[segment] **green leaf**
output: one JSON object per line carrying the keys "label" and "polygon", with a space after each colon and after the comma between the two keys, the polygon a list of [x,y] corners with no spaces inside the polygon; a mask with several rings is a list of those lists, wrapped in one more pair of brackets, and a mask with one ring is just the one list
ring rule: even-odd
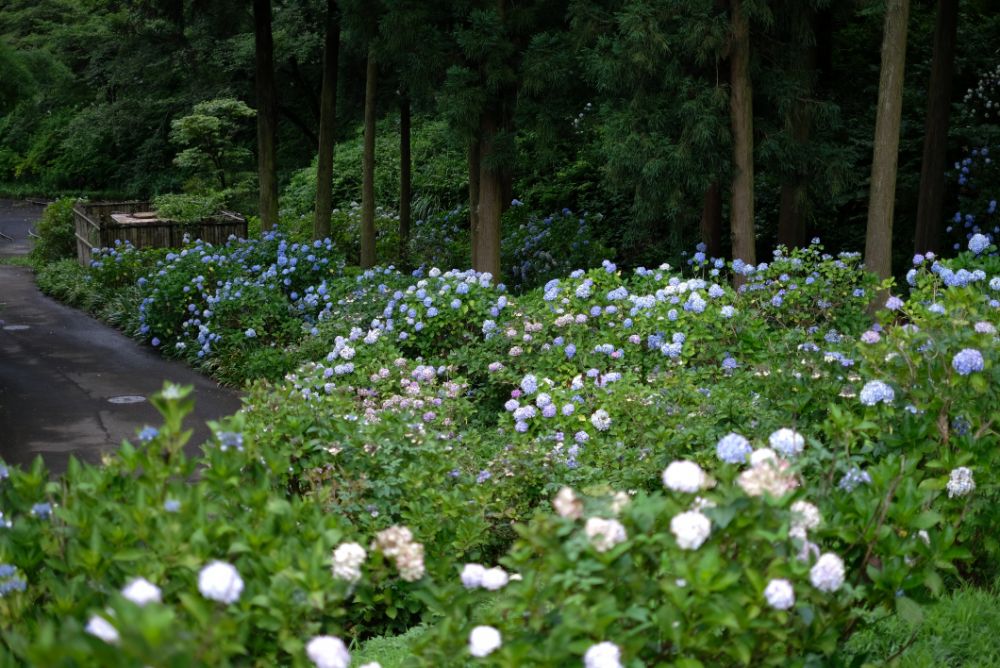
{"label": "green leaf", "polygon": [[923,611],[920,605],[911,599],[905,596],[901,596],[896,599],[896,608],[898,616],[913,628],[922,624],[924,616]]}
{"label": "green leaf", "polygon": [[943,581],[939,574],[935,571],[929,571],[924,578],[924,583],[935,596],[939,596],[943,588]]}
{"label": "green leaf", "polygon": [[913,527],[917,529],[928,529],[939,523],[943,518],[939,513],[932,511],[925,511],[916,517],[912,524]]}

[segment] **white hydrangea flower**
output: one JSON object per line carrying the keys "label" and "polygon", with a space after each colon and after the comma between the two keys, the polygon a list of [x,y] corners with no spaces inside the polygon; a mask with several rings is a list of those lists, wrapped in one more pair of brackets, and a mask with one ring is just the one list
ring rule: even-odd
{"label": "white hydrangea flower", "polygon": [[612,512],[617,515],[630,503],[631,498],[627,492],[619,491],[613,495],[610,508]]}
{"label": "white hydrangea flower", "polygon": [[773,462],[777,462],[777,455],[775,451],[770,448],[760,448],[753,451],[750,456],[750,465],[753,467],[769,461]]}
{"label": "white hydrangea flower", "polygon": [[339,545],[333,552],[333,558],[332,573],[334,578],[344,580],[350,583],[357,583],[362,577],[360,567],[364,562],[367,554],[364,548],[357,543],[351,542]]}
{"label": "white hydrangea flower", "polygon": [[590,420],[594,427],[599,431],[606,431],[611,427],[612,420],[608,412],[603,409],[599,409],[591,416]]}
{"label": "white hydrangea flower", "polygon": [[770,460],[766,459],[740,474],[737,479],[737,483],[745,493],[751,496],[761,496],[766,492],[775,497],[779,497],[793,490],[798,486],[798,482],[787,461],[778,459]]}
{"label": "white hydrangea flower", "polygon": [[359,667],[361,668],[382,668],[381,664],[378,662],[371,662],[369,663],[363,664]]}
{"label": "white hydrangea flower", "polygon": [[404,546],[399,552],[396,557],[396,566],[399,571],[401,579],[408,582],[414,582],[422,578],[425,574],[424,553],[424,547],[422,543],[413,542]]}
{"label": "white hydrangea flower", "polygon": [[153,602],[160,603],[162,598],[161,589],[144,578],[140,577],[132,580],[122,589],[122,595],[127,599],[140,606],[144,606]]}
{"label": "white hydrangea flower", "polygon": [[372,548],[380,551],[387,557],[393,559],[402,579],[409,582],[413,582],[422,578],[425,572],[423,544],[414,542],[412,533],[407,527],[396,525],[377,533]]}
{"label": "white hydrangea flower", "polygon": [[486,570],[483,565],[476,563],[466,563],[460,575],[463,586],[467,589],[475,589],[482,586],[483,578]]}
{"label": "white hydrangea flower", "polygon": [[619,647],[613,643],[606,641],[592,646],[587,650],[584,656],[584,662],[585,668],[622,668],[621,657],[621,653]]}
{"label": "white hydrangea flower", "polygon": [[413,538],[412,532],[405,526],[395,525],[377,533],[373,549],[378,549],[387,557],[394,558],[398,555],[403,546],[412,542]]}
{"label": "white hydrangea flower", "polygon": [[801,500],[792,504],[790,509],[791,513],[791,525],[790,536],[804,538],[807,532],[819,526],[821,522],[821,517],[819,509],[813,504],[807,501]]}
{"label": "white hydrangea flower", "polygon": [[764,595],[769,605],[773,608],[779,610],[786,610],[792,607],[795,602],[794,590],[790,582],[786,579],[771,579],[765,589]]}
{"label": "white hydrangea flower", "polygon": [[94,615],[89,620],[85,628],[86,632],[96,637],[109,644],[115,645],[119,643],[120,639],[119,634],[113,625],[104,618],[98,615]]}
{"label": "white hydrangea flower", "polygon": [[680,548],[688,550],[696,550],[707,540],[711,533],[711,523],[708,517],[697,511],[688,511],[674,516],[671,521],[670,527]]}
{"label": "white hydrangea flower", "polygon": [[505,570],[499,567],[495,567],[484,570],[481,581],[481,586],[485,589],[492,591],[498,590],[507,585],[509,581],[509,577]]}
{"label": "white hydrangea flower", "polygon": [[662,477],[664,486],[671,490],[689,493],[695,493],[707,486],[707,476],[698,464],[686,460],[672,461],[663,472]]}
{"label": "white hydrangea flower", "polygon": [[475,657],[485,657],[500,647],[502,643],[501,633],[495,628],[490,626],[477,626],[471,632],[469,638],[469,651]]}
{"label": "white hydrangea flower", "polygon": [[350,655],[346,646],[342,640],[336,637],[323,635],[312,638],[306,646],[306,652],[309,659],[314,663],[317,668],[349,668],[350,662]]}
{"label": "white hydrangea flower", "polygon": [[769,438],[769,445],[776,451],[785,456],[794,456],[802,452],[804,448],[804,438],[800,433],[788,428],[781,428],[771,434]]}
{"label": "white hydrangea flower", "polygon": [[202,569],[199,574],[198,583],[199,590],[205,598],[227,604],[232,604],[238,600],[245,584],[234,566],[228,563],[219,561],[213,561]]}
{"label": "white hydrangea flower", "polygon": [[976,485],[974,481],[972,471],[966,467],[958,467],[951,471],[947,487],[949,498],[966,496],[976,489]]}
{"label": "white hydrangea flower", "polygon": [[585,527],[585,532],[594,548],[599,552],[606,552],[627,539],[626,529],[618,520],[593,517],[587,520]]}
{"label": "white hydrangea flower", "polygon": [[845,577],[845,571],[842,559],[834,553],[823,553],[810,571],[810,580],[814,587],[824,592],[835,592],[843,585]]}
{"label": "white hydrangea flower", "polygon": [[576,495],[572,489],[568,487],[562,487],[553,500],[553,507],[560,516],[568,519],[577,520],[581,518],[583,513],[583,503]]}

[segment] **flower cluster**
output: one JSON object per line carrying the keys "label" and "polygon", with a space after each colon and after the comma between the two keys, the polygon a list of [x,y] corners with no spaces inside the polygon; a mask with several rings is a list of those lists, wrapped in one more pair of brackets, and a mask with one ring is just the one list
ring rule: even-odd
{"label": "flower cluster", "polygon": [[372,550],[377,550],[394,561],[402,579],[408,582],[414,582],[422,578],[425,572],[423,544],[414,541],[412,533],[408,528],[401,526],[394,526],[378,533],[372,545]]}
{"label": "flower cluster", "polygon": [[353,584],[361,579],[361,568],[367,556],[365,549],[356,542],[343,543],[336,548],[333,553],[332,573],[334,578],[346,581]]}

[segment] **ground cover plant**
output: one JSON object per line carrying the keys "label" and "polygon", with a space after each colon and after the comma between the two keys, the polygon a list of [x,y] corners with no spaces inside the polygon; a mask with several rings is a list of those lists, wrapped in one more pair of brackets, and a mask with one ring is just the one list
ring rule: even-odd
{"label": "ground cover plant", "polygon": [[[886,292],[852,254],[826,255],[820,245],[776,253],[769,263],[728,265],[696,251],[683,271],[664,266],[623,271],[610,262],[550,278],[539,288],[515,295],[473,270],[348,270],[327,242],[295,243],[277,234],[216,248],[197,241],[179,252],[109,249],[80,275],[99,292],[135,281],[136,336],[210,369],[241,368],[246,379],[278,359],[288,373],[251,384],[244,409],[191,459],[182,454],[185,395],[169,387],[158,400],[167,424],[147,430],[101,467],[74,465],[63,479],[48,484],[43,470],[4,469],[0,498],[6,648],[11,657],[58,666],[113,657],[124,665],[259,664],[346,666],[348,651],[370,638],[407,634],[405,665],[857,665],[887,657],[882,644],[850,639],[873,624],[900,624],[917,634],[929,605],[960,583],[991,587],[1000,550],[994,532],[998,461],[996,328],[1000,306],[1000,265],[989,237],[971,233],[957,259],[916,256],[906,284]],[[125,511],[129,526],[94,519]],[[866,311],[875,298],[881,307],[873,320]]]}

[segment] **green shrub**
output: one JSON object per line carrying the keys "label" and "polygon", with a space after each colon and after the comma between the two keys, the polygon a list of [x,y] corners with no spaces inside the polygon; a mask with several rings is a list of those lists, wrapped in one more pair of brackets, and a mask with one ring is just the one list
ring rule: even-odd
{"label": "green shrub", "polygon": [[197,222],[217,215],[224,207],[223,195],[217,191],[205,194],[166,194],[157,196],[153,200],[153,208],[161,218],[182,223]]}
{"label": "green shrub", "polygon": [[[241,433],[239,421],[214,425],[217,435],[195,459],[186,457],[183,419],[191,406],[187,390],[169,386],[150,399],[163,412],[164,426],[144,429],[135,446],[127,443],[99,467],[72,460],[61,484],[50,483],[39,458],[29,471],[1,468],[0,497],[7,525],[0,536],[4,617],[2,657],[34,665],[251,665],[304,664],[304,645],[311,636],[339,631],[346,610],[341,604],[349,594],[349,584],[331,577],[329,555],[335,545],[348,536],[337,517],[309,498],[283,498],[271,492],[269,470],[260,462],[260,451],[250,435]],[[240,587],[214,588],[216,600],[211,600],[202,573],[207,565],[216,560],[232,564],[241,579]],[[155,586],[130,594],[125,588],[138,577]],[[96,619],[104,619],[104,633],[95,630]]]}
{"label": "green shrub", "polygon": [[73,198],[61,198],[46,207],[36,229],[40,238],[36,240],[31,252],[32,259],[37,263],[46,263],[76,256],[75,224],[73,217],[73,209],[75,202]]}

